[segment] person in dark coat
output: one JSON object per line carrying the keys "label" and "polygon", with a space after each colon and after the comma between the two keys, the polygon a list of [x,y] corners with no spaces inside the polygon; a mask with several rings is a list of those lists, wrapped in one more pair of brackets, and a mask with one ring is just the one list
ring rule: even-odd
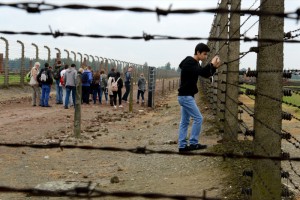
{"label": "person in dark coat", "polygon": [[[201,130],[202,122],[203,118],[197,105],[195,101],[194,96],[198,91],[197,85],[198,77],[200,76],[208,78],[214,74],[217,68],[221,65],[219,57],[215,56],[209,64],[202,68],[199,63],[199,61],[203,61],[207,59],[207,54],[210,50],[206,44],[200,43],[195,47],[194,57],[188,56],[181,62],[179,66],[181,70],[180,79],[180,86],[178,90],[178,100],[181,107],[181,120],[179,128],[179,135],[178,142],[179,152],[184,152],[193,150],[204,149],[208,147],[199,143],[198,141]],[[190,121],[191,116],[194,119],[190,136],[189,141],[189,146],[186,139],[188,131],[188,128]]]}

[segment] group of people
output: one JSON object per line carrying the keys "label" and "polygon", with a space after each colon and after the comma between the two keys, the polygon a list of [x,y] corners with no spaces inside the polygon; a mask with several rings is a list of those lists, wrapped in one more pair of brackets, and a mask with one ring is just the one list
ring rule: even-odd
{"label": "group of people", "polygon": [[[78,83],[78,78],[80,78],[82,85],[82,93],[81,104],[90,104],[90,98],[95,105],[98,101],[102,105],[102,98],[104,93],[106,104],[110,103],[110,105],[117,109],[117,105],[122,109],[122,101],[127,103],[130,92],[131,79],[133,67],[129,66],[125,74],[125,79],[124,84],[121,77],[121,73],[112,68],[110,72],[106,75],[104,70],[94,72],[90,66],[82,66],[77,72],[75,63],[70,66],[68,65],[62,65],[61,61],[57,61],[54,67],[49,66],[46,62],[44,68],[40,70],[40,63],[36,61],[30,72],[30,81],[29,83],[33,89],[32,102],[32,106],[37,106],[37,102],[39,99],[39,106],[46,107],[50,107],[49,102],[50,93],[52,84],[55,84],[56,92],[56,104],[62,104],[66,110],[67,109],[75,104],[76,96],[76,86]],[[139,103],[140,95],[142,99],[142,103],[144,103],[144,93],[146,89],[146,80],[141,72],[138,82],[137,103]],[[125,92],[122,97],[122,89],[125,84]],[[72,98],[69,98],[71,94]],[[118,98],[118,104],[116,103]]]}
{"label": "group of people", "polygon": [[[107,105],[108,103],[108,95],[110,100],[110,105],[117,109],[117,97],[118,99],[119,107],[122,107],[122,101],[127,102],[128,96],[130,92],[132,67],[129,67],[125,74],[125,79],[124,84],[120,73],[113,68],[107,75],[102,71],[93,72],[89,66],[81,68],[77,72],[75,64],[69,65],[62,66],[60,61],[58,61],[53,71],[47,62],[44,68],[40,70],[40,63],[36,62],[31,71],[30,85],[33,87],[32,105],[36,107],[37,99],[40,99],[39,105],[45,107],[51,107],[48,103],[51,87],[54,77],[56,89],[56,104],[63,104],[66,109],[75,102],[75,94],[78,77],[80,77],[82,84],[82,103],[90,104],[89,97],[91,93],[94,104],[98,101],[102,105],[102,95],[104,92]],[[180,63],[179,68],[181,69],[180,80],[180,85],[178,91],[178,101],[181,107],[181,118],[178,135],[178,149],[180,153],[201,149],[205,149],[208,146],[199,143],[199,138],[201,131],[203,118],[199,109],[195,101],[194,96],[198,92],[197,83],[199,76],[208,77],[212,76],[221,65],[220,57],[216,56],[204,67],[200,66],[199,61],[205,61],[210,50],[206,44],[200,43],[195,46],[194,56],[188,56]],[[142,96],[142,102],[144,102],[144,94],[146,87],[146,80],[141,73],[138,82],[137,104],[139,102],[139,97]],[[187,141],[188,127],[190,122],[190,118],[194,118],[189,139]],[[122,89],[125,84],[125,91],[122,97]],[[42,89],[42,94],[40,98],[40,86]],[[71,92],[73,98],[69,100]]]}

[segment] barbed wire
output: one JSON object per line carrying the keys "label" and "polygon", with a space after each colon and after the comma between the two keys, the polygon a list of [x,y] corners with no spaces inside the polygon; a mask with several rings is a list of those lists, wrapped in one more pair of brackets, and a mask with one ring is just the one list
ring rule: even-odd
{"label": "barbed wire", "polygon": [[[30,195],[31,196],[36,196],[59,197],[75,197],[80,199],[87,198],[113,197],[127,198],[140,197],[152,199],[156,199],[161,198],[165,199],[184,200],[192,199],[215,200],[222,200],[219,198],[214,198],[206,197],[206,193],[207,192],[203,191],[204,195],[203,196],[183,195],[170,195],[158,193],[142,193],[119,191],[121,192],[107,192],[100,190],[95,189],[91,189],[90,186],[80,187],[76,187],[73,189],[56,191],[39,189],[35,188],[15,188],[4,186],[0,186],[0,191],[4,193],[25,193]],[[89,185],[91,185],[91,182],[89,182]]]}
{"label": "barbed wire", "polygon": [[31,2],[24,2],[20,3],[0,3],[0,7],[9,7],[27,11],[29,13],[40,13],[46,11],[52,11],[60,9],[83,10],[88,10],[88,9],[100,11],[126,11],[138,13],[154,13],[158,16],[166,16],[170,14],[186,14],[209,13],[231,13],[248,14],[260,16],[274,16],[283,18],[294,19],[298,20],[300,17],[300,9],[298,9],[294,12],[284,12],[286,13],[278,12],[271,12],[251,10],[231,10],[218,8],[204,9],[171,9],[170,5],[168,9],[162,9],[157,7],[154,9],[139,7],[134,7],[128,8],[116,6],[91,6],[79,4],[73,4],[59,5],[42,2],[37,3]]}
{"label": "barbed wire", "polygon": [[250,42],[254,41],[259,42],[277,42],[296,43],[300,43],[300,40],[287,40],[264,38],[250,38],[246,37],[242,38],[234,38],[228,39],[230,38],[208,37],[181,37],[165,35],[154,35],[148,34],[144,32],[142,36],[134,36],[114,35],[110,35],[88,34],[83,34],[71,32],[63,32],[59,31],[51,32],[53,31],[47,32],[43,32],[21,31],[5,31],[1,30],[0,33],[2,34],[13,35],[17,34],[24,35],[32,35],[51,36],[55,38],[60,37],[81,37],[94,38],[101,39],[99,38],[114,39],[123,39],[140,40],[142,39],[146,41],[153,40],[202,40],[223,41],[239,41]]}
{"label": "barbed wire", "polygon": [[[58,148],[62,150],[65,149],[74,149],[91,150],[102,151],[123,152],[127,152],[137,154],[141,154],[148,155],[153,154],[176,155],[181,155],[183,154],[175,151],[165,150],[154,150],[148,149],[145,147],[130,148],[128,149],[124,148],[110,147],[102,147],[83,145],[64,145],[60,143],[38,144],[31,144],[9,143],[0,143],[0,146],[12,148],[21,148],[25,147],[37,149],[56,149]],[[185,152],[184,155],[189,156],[197,156],[216,157],[220,157],[224,159],[228,158],[237,159],[260,159],[283,160],[287,160],[287,158],[278,156],[273,156],[271,157],[259,155],[244,155],[231,153],[227,153],[221,154],[210,152]],[[300,161],[300,157],[290,157],[289,159],[293,161]]]}

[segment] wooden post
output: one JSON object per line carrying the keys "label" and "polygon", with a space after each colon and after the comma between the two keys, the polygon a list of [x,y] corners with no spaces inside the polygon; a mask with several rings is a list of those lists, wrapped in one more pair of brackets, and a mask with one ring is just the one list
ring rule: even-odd
{"label": "wooden post", "polygon": [[76,98],[74,104],[75,108],[74,121],[74,135],[77,139],[78,138],[81,136],[81,105],[82,89],[81,78],[81,74],[79,73],[77,74],[76,83]]}
{"label": "wooden post", "polygon": [[[226,90],[226,101],[225,106],[226,104],[225,115],[226,122],[224,125],[224,131],[223,138],[225,141],[232,140],[237,140],[238,129],[239,127],[237,119],[238,119],[238,104],[237,104],[239,93],[239,88],[235,86],[239,84],[239,61],[234,61],[236,62],[229,63],[228,66]],[[240,38],[240,14],[232,13],[230,17],[231,20],[230,23],[229,38]],[[240,41],[229,41],[228,52],[228,59],[233,60],[239,57],[240,45]],[[231,1],[231,10],[240,10],[241,0]]]}
{"label": "wooden post", "polygon": [[4,70],[3,69],[3,53],[0,53],[0,74],[2,74]]}
{"label": "wooden post", "polygon": [[133,77],[131,77],[130,86],[130,91],[129,106],[129,112],[133,112]]}
{"label": "wooden post", "polygon": [[175,81],[173,79],[173,91],[175,88]]}
{"label": "wooden post", "polygon": [[[257,69],[258,73],[256,86],[257,94],[255,98],[254,121],[255,134],[254,141],[254,155],[269,156],[280,157],[281,155],[281,138],[280,134],[282,129],[282,105],[281,101],[283,96],[282,89],[283,85],[282,81],[283,59],[283,42],[275,44],[273,43],[261,42],[258,44],[259,50],[257,58]],[[261,160],[253,160],[252,198],[253,200],[260,199],[281,199],[282,186],[281,183],[281,160],[259,159]],[[266,16],[260,16],[259,21],[259,38],[265,38],[283,41],[284,29],[284,17]],[[269,12],[284,13],[284,0],[271,0],[273,1],[262,0],[260,8],[261,12]],[[269,74],[268,71],[275,71]],[[279,101],[273,100],[278,99]],[[268,98],[270,97],[275,99]]]}
{"label": "wooden post", "polygon": [[5,56],[4,71],[5,75],[4,80],[4,86],[8,88],[9,86],[9,68],[8,64],[9,56],[9,51],[8,53],[9,47],[8,47],[9,45],[8,40],[2,37],[0,37],[0,39],[4,41],[6,46],[5,49],[6,49],[5,52]]}
{"label": "wooden post", "polygon": [[162,79],[162,95],[164,95],[164,79]]}
{"label": "wooden post", "polygon": [[[217,119],[220,120],[218,124],[219,124],[219,129],[224,130],[224,124],[225,115],[224,117],[225,103],[225,94],[226,93],[222,92],[226,90],[226,85],[221,81],[226,81],[226,74],[223,74],[222,71],[227,71],[227,67],[228,66],[224,65],[217,70],[218,72],[218,77],[217,104]],[[224,38],[224,39],[228,38],[228,25],[227,27],[228,19],[228,15],[227,13],[223,13],[219,15],[221,15],[220,22],[220,33],[219,38]],[[220,44],[219,54],[221,59],[224,61],[227,61],[227,56],[228,46],[227,46],[225,41],[221,41]],[[227,5],[228,0],[222,0],[220,6],[221,9],[228,9],[228,3]]]}

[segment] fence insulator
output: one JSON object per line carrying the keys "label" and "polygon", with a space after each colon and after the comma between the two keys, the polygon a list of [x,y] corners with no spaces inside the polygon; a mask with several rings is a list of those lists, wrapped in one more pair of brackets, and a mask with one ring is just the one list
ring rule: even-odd
{"label": "fence insulator", "polygon": [[220,101],[221,104],[225,104],[227,102],[223,101]]}
{"label": "fence insulator", "polygon": [[222,84],[226,84],[227,82],[223,80],[221,82]]}
{"label": "fence insulator", "polygon": [[292,73],[287,71],[286,73],[284,70],[283,74],[283,78],[291,79],[292,77]]}
{"label": "fence insulator", "polygon": [[292,37],[292,33],[290,32],[286,32],[288,33],[284,33],[284,37],[288,39],[290,39]]}
{"label": "fence insulator", "polygon": [[282,191],[281,196],[284,197],[290,197],[291,196],[290,192],[288,188],[283,188]]}
{"label": "fence insulator", "polygon": [[240,120],[239,118],[238,123],[243,123],[244,122],[241,118]]}
{"label": "fence insulator", "polygon": [[242,101],[241,103],[239,100],[238,104],[239,106],[244,105]]}
{"label": "fence insulator", "polygon": [[291,139],[291,134],[289,133],[281,133],[281,138],[287,140]]}
{"label": "fence insulator", "polygon": [[239,129],[238,134],[243,134],[243,132],[244,131],[240,130]]}
{"label": "fence insulator", "polygon": [[252,52],[259,53],[259,47],[250,47],[249,51]]}
{"label": "fence insulator", "polygon": [[225,133],[225,131],[223,130],[219,130],[219,133]]}
{"label": "fence insulator", "polygon": [[282,152],[281,154],[281,158],[284,160],[288,160],[290,158],[290,154],[287,152]]}
{"label": "fence insulator", "polygon": [[239,91],[238,93],[239,95],[243,95],[245,93],[243,91]]}
{"label": "fence insulator", "polygon": [[242,190],[242,194],[245,195],[251,196],[252,194],[252,189],[250,188],[243,188]]}
{"label": "fence insulator", "polygon": [[225,109],[219,109],[219,112],[225,112]]}
{"label": "fence insulator", "polygon": [[292,114],[286,112],[282,112],[282,119],[285,120],[291,121],[292,119]]}
{"label": "fence insulator", "polygon": [[243,172],[243,176],[246,176],[253,177],[253,171],[251,170],[244,170]]}
{"label": "fence insulator", "polygon": [[221,93],[223,94],[227,92],[222,90]]}
{"label": "fence insulator", "polygon": [[257,71],[247,71],[246,76],[249,77],[257,77],[257,73],[258,75]]}
{"label": "fence insulator", "polygon": [[250,136],[254,137],[255,135],[255,130],[246,130],[245,132],[245,136]]}
{"label": "fence insulator", "polygon": [[246,89],[245,92],[246,95],[251,95],[256,96],[257,95],[257,91],[252,89]]}
{"label": "fence insulator", "polygon": [[282,171],[281,174],[281,178],[289,178],[289,172],[285,171]]}
{"label": "fence insulator", "polygon": [[283,89],[283,95],[286,96],[292,96],[292,90],[287,89]]}
{"label": "fence insulator", "polygon": [[225,119],[219,119],[220,122],[225,122]]}
{"label": "fence insulator", "polygon": [[239,112],[241,114],[245,112],[242,110],[238,110],[238,114]]}

